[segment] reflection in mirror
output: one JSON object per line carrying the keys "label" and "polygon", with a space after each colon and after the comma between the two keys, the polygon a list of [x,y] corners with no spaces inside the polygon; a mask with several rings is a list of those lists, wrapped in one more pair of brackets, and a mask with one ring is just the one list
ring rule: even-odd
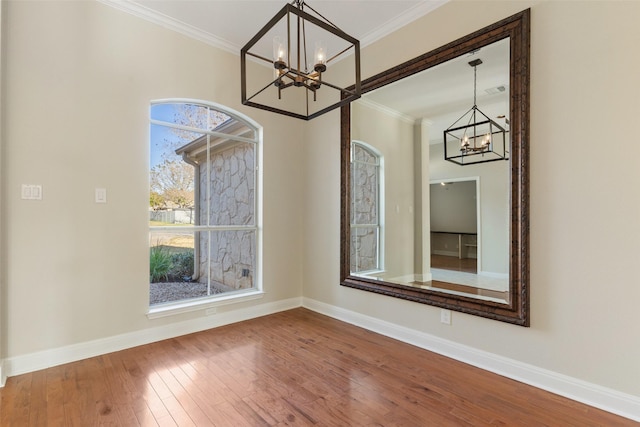
{"label": "reflection in mirror", "polygon": [[352,191],[351,228],[352,232],[351,241],[351,272],[358,274],[372,274],[382,271],[382,263],[381,248],[383,244],[381,229],[382,199],[384,192],[380,187],[382,157],[376,149],[362,142],[353,141],[351,147],[351,159]]}
{"label": "reflection in mirror", "polygon": [[[527,188],[521,168],[526,159],[524,131],[528,129],[528,44],[528,10],[451,44],[365,81],[363,97],[343,110],[343,185],[348,182],[343,201],[343,234],[344,256],[342,284],[348,286],[440,306],[524,325],[528,325],[528,289],[523,281],[528,272],[522,261],[526,256],[527,226],[525,213]],[[471,125],[480,121],[486,130],[481,131]],[[451,146],[452,129],[459,130]],[[397,76],[408,69],[414,69],[405,76]],[[347,155],[349,161],[347,178],[345,172]],[[349,215],[348,231],[345,215]]]}
{"label": "reflection in mirror", "polygon": [[[461,164],[445,161],[443,132],[474,106],[508,131],[507,115],[509,106],[509,38],[501,40],[366,94],[352,106],[351,253],[352,274],[443,292],[508,303],[508,268],[509,178],[508,161]],[[482,61],[482,72],[475,82],[472,78],[474,70],[467,64]],[[381,159],[385,159],[384,190],[379,184]],[[477,158],[491,160],[490,153],[482,152]],[[442,185],[425,185],[434,181],[441,181]],[[379,207],[384,199],[386,208],[383,212]],[[463,157],[465,151],[461,147],[458,156]],[[420,236],[415,229],[423,230]]]}
{"label": "reflection in mirror", "polygon": [[[499,204],[504,202],[504,209],[495,209],[489,204],[496,203],[488,194],[485,200],[480,199],[480,177],[468,179],[464,178],[435,182],[430,185],[431,250],[430,254],[433,285],[434,290],[461,294],[504,303],[508,302],[508,187],[504,185],[504,192],[494,192]],[[486,221],[481,221],[481,212],[493,211],[502,217]],[[500,230],[495,230],[488,224],[500,223]],[[505,173],[503,181],[507,181],[508,177]]]}

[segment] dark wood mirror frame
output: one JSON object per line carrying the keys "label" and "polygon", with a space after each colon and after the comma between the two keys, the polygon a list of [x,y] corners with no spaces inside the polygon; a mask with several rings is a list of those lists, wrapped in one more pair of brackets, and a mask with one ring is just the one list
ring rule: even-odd
{"label": "dark wood mirror frame", "polygon": [[528,9],[367,79],[361,84],[363,94],[475,50],[484,46],[508,37],[510,38],[510,126],[511,140],[510,169],[511,175],[510,218],[509,302],[505,304],[376,280],[350,274],[350,182],[351,112],[349,104],[341,109],[341,285],[462,312],[523,326],[529,326],[529,102],[530,10]]}

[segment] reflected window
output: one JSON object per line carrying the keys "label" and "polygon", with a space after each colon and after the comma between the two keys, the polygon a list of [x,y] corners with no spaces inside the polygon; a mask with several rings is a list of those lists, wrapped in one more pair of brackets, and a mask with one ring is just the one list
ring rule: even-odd
{"label": "reflected window", "polygon": [[258,290],[259,265],[257,257],[259,241],[258,225],[258,160],[259,128],[225,107],[205,102],[180,102],[165,101],[151,104],[149,200],[150,286],[150,305],[171,304],[180,301]]}
{"label": "reflected window", "polygon": [[382,243],[383,234],[382,229],[382,204],[381,193],[382,157],[372,146],[360,141],[352,141],[351,148],[351,181],[352,185],[351,198],[351,273],[369,273],[383,270]]}

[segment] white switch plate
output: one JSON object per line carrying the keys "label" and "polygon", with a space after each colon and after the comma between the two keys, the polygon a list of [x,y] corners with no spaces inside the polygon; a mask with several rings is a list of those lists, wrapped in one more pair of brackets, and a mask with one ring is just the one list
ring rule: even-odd
{"label": "white switch plate", "polygon": [[24,200],[42,200],[42,186],[40,185],[22,184],[21,198]]}
{"label": "white switch plate", "polygon": [[449,325],[451,325],[451,310],[445,309],[441,309],[440,315],[441,323]]}
{"label": "white switch plate", "polygon": [[107,203],[107,190],[104,188],[96,188],[95,191],[95,202],[98,203]]}

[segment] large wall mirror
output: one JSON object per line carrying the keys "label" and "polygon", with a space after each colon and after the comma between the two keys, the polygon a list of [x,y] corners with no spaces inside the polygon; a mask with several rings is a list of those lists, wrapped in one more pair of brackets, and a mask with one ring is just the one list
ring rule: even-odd
{"label": "large wall mirror", "polygon": [[341,209],[341,285],[477,315],[529,327],[528,238],[529,46],[529,9],[363,81],[363,98],[341,109]]}

